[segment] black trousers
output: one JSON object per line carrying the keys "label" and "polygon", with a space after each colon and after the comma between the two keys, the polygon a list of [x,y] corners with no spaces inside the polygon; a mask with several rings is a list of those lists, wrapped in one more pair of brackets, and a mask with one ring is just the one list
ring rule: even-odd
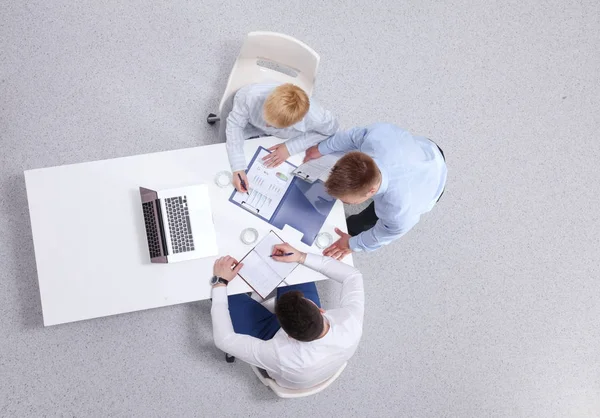
{"label": "black trousers", "polygon": [[355,236],[359,234],[364,231],[368,230],[374,227],[379,218],[377,216],[375,213],[374,201],[368,207],[358,214],[350,216],[346,219],[347,224],[348,228],[348,232],[351,236]]}
{"label": "black trousers", "polygon": [[[346,219],[348,228],[348,232],[351,236],[355,236],[374,227],[379,218],[376,216],[374,202],[372,202],[368,207],[358,214],[350,216]],[[436,144],[436,145],[445,161],[445,156],[443,150]],[[443,190],[437,201],[439,201],[444,193]]]}

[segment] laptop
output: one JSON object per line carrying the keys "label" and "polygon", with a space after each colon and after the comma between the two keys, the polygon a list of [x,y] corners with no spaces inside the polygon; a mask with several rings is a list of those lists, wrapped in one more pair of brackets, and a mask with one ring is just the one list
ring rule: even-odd
{"label": "laptop", "polygon": [[208,189],[208,185],[195,185],[193,186],[156,191],[147,188],[139,187],[140,192],[150,259],[152,263],[171,263],[213,256],[217,255],[218,251]]}

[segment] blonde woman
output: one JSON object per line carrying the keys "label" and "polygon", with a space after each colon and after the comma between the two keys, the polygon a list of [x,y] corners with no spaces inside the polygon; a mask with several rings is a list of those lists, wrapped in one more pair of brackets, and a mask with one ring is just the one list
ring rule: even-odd
{"label": "blonde woman", "polygon": [[235,187],[239,192],[246,192],[250,186],[246,173],[247,164],[244,154],[244,140],[261,135],[272,135],[287,141],[270,148],[271,154],[263,160],[268,167],[276,167],[285,161],[289,156],[302,152],[332,135],[338,130],[338,123],[331,113],[325,110],[313,99],[309,99],[308,95],[299,87],[289,84],[254,84],[243,87],[235,95],[232,109],[226,121],[226,144]]}

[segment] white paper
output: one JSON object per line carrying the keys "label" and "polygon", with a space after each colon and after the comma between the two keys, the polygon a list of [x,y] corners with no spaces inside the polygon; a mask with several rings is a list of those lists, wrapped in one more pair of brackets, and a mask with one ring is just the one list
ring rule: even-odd
{"label": "white paper", "polygon": [[273,252],[273,246],[284,242],[272,231],[242,260],[243,265],[239,273],[250,286],[263,298],[267,296],[291,273],[298,263],[284,263],[273,260],[270,256]]}
{"label": "white paper", "polygon": [[243,265],[239,272],[240,276],[262,297],[265,298],[270,293],[282,282],[283,278],[279,276],[276,272],[266,265],[263,259],[255,251],[251,251],[242,261]]}
{"label": "white paper", "polygon": [[270,220],[279,205],[293,178],[293,174],[294,166],[286,162],[275,168],[268,168],[262,163],[262,158],[270,154],[265,149],[259,149],[258,155],[255,159],[247,174],[249,193],[242,193],[236,192],[233,198],[234,202],[244,203],[242,206],[250,210],[254,210],[257,215],[266,220]]}
{"label": "white paper", "polygon": [[329,176],[331,169],[340,157],[340,154],[329,154],[301,165],[296,169],[294,170],[294,174],[311,183],[318,180],[325,182]]}
{"label": "white paper", "polygon": [[277,235],[271,232],[252,250],[257,253],[272,270],[273,270],[283,279],[288,276],[297,265],[297,263],[287,263],[275,261],[270,256],[273,252],[273,246],[284,243]]}

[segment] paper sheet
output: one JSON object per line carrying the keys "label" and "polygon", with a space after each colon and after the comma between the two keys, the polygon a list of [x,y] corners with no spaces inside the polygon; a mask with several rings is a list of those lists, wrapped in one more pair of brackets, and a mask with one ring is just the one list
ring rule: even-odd
{"label": "paper sheet", "polygon": [[283,280],[274,270],[267,266],[262,258],[255,251],[251,251],[242,261],[243,265],[239,272],[240,276],[263,298],[267,297]]}
{"label": "paper sheet", "polygon": [[268,151],[259,148],[258,155],[247,173],[249,193],[242,193],[236,192],[233,198],[234,201],[239,203],[248,210],[253,210],[257,215],[266,220],[270,220],[279,205],[293,178],[292,172],[295,168],[290,164],[285,162],[278,167],[274,168],[266,168],[261,159],[270,153]]}
{"label": "paper sheet", "polygon": [[311,183],[318,180],[325,182],[329,176],[330,171],[340,157],[340,154],[329,154],[303,164],[293,171],[294,174],[308,182]]}
{"label": "paper sheet", "polygon": [[273,252],[273,246],[283,243],[283,242],[276,234],[271,232],[252,250],[257,253],[272,270],[273,270],[283,279],[288,276],[297,265],[297,263],[286,263],[273,260],[270,256]]}
{"label": "paper sheet", "polygon": [[270,257],[273,251],[273,246],[279,244],[283,243],[282,239],[271,231],[242,261],[243,265],[239,273],[242,278],[262,297],[264,298],[276,288],[294,269],[299,263],[289,263],[277,262]]}

